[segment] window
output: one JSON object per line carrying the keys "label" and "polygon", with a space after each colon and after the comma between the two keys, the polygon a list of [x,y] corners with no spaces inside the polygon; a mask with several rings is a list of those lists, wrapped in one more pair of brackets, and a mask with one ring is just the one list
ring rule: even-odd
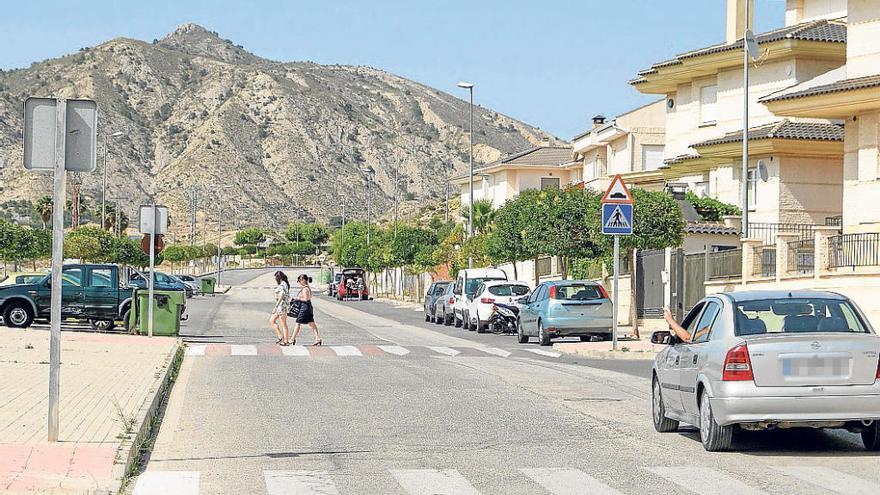
{"label": "window", "polygon": [[604,299],[604,297],[597,285],[585,284],[573,284],[569,285],[560,285],[556,286],[556,292],[555,299],[559,300],[580,301],[584,301]]}
{"label": "window", "polygon": [[112,270],[108,268],[96,269],[91,269],[91,276],[90,283],[91,287],[95,287],[108,288],[112,287]]}
{"label": "window", "polygon": [[497,278],[467,278],[466,281],[465,291],[466,295],[474,295],[478,287],[483,284],[483,282],[487,281],[496,280],[500,280]]}
{"label": "window", "polygon": [[647,171],[659,169],[663,164],[664,145],[642,145],[642,170]]}
{"label": "window", "polygon": [[712,85],[700,88],[700,119],[701,125],[715,125],[717,121],[717,86]]}
{"label": "window", "polygon": [[695,306],[691,310],[687,315],[683,321],[681,325],[685,329],[693,335],[693,330],[696,326],[696,321],[702,310],[705,304],[701,303]]}
{"label": "window", "polygon": [[560,178],[547,177],[547,178],[542,177],[541,180],[541,187],[540,185],[541,190],[552,189],[560,189]]}
{"label": "window", "polygon": [[541,292],[545,289],[546,285],[542,284],[543,285],[540,285],[533,291],[528,300],[529,303],[532,303],[538,300],[541,295]]}
{"label": "window", "polygon": [[696,331],[693,335],[692,340],[695,343],[700,343],[707,342],[709,339],[712,326],[721,309],[717,303],[713,302],[709,302],[702,314],[699,321],[695,327]]}
{"label": "window", "polygon": [[526,286],[520,285],[497,285],[488,288],[488,290],[492,295],[501,296],[522,296],[528,293],[530,289]]}
{"label": "window", "polygon": [[757,200],[757,168],[750,168],[748,171],[748,205],[750,212],[756,208]]}
{"label": "window", "polygon": [[693,191],[698,197],[704,197],[709,196],[710,192],[710,186],[708,181],[701,181],[703,182],[698,182],[694,184]]}
{"label": "window", "polygon": [[437,284],[434,289],[433,294],[435,295],[439,295],[443,294],[445,289],[448,284]]}
{"label": "window", "polygon": [[751,335],[769,333],[795,333],[840,332],[868,333],[860,317],[848,301],[839,299],[813,298],[781,298],[739,302],[736,306],[737,312],[735,331],[736,335]]}
{"label": "window", "polygon": [[75,287],[82,287],[83,270],[80,268],[69,268],[63,270],[62,277],[62,286]]}

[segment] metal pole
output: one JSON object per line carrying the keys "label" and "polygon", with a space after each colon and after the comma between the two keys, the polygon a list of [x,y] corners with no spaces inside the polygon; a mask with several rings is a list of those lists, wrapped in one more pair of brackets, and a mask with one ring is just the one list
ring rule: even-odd
{"label": "metal pole", "polygon": [[748,0],[745,4],[745,16],[743,38],[743,82],[744,86],[743,109],[742,159],[742,186],[741,195],[742,217],[742,229],[741,236],[746,239],[749,235],[749,224],[748,197],[749,181],[748,177],[749,161],[748,147],[749,111],[749,56],[748,45],[746,39],[746,33],[749,29],[750,7]]}
{"label": "metal pole", "polygon": [[398,189],[399,185],[399,162],[395,168],[395,177],[394,200],[394,237],[396,238],[398,226],[398,211],[399,193]]}
{"label": "metal pole", "polygon": [[613,291],[612,314],[612,350],[616,352],[618,343],[618,313],[619,291],[619,252],[620,248],[619,241],[619,235],[614,235],[613,262]]}
{"label": "metal pole", "polygon": [[449,182],[447,179],[446,183],[445,196],[445,223],[449,223]]}
{"label": "metal pole", "polygon": [[[474,177],[473,156],[473,85],[469,89],[470,102],[469,111],[469,196],[470,194],[469,203],[468,237],[473,237],[474,233],[474,192],[473,181]],[[473,269],[473,256],[468,256],[468,267]]]}
{"label": "metal pole", "polygon": [[218,232],[217,255],[217,286],[219,287],[221,284],[222,271],[221,258],[221,252],[222,228],[222,209],[223,191],[222,187],[219,191],[218,212]]}
{"label": "metal pole", "polygon": [[367,246],[369,246],[371,241],[371,184],[372,178],[370,174],[368,174],[367,179],[367,242]]}
{"label": "metal pole", "polygon": [[197,198],[197,191],[195,186],[192,186],[191,191],[191,223],[190,244],[191,248],[194,246],[196,234]]}
{"label": "metal pole", "polygon": [[153,221],[150,233],[150,241],[149,258],[150,266],[148,286],[148,336],[153,337],[153,317],[154,295],[155,267],[155,249],[156,231],[158,224],[156,203],[154,198],[152,205],[152,211]]}
{"label": "metal pole", "polygon": [[56,102],[56,124],[53,191],[52,269],[51,276],[50,314],[49,379],[48,406],[48,441],[57,442],[59,433],[59,413],[61,349],[60,341],[61,327],[62,280],[64,228],[64,208],[66,177],[65,160],[66,116],[66,100],[58,98]]}
{"label": "metal pole", "polygon": [[106,197],[107,175],[107,144],[108,140],[106,134],[104,137],[104,149],[102,171],[102,184],[101,207],[101,228],[106,230]]}

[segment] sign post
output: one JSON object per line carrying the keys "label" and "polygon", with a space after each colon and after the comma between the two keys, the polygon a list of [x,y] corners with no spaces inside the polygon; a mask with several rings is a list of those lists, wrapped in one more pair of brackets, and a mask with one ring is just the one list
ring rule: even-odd
{"label": "sign post", "polygon": [[613,255],[613,284],[612,307],[612,350],[616,352],[618,345],[618,318],[619,284],[620,235],[632,235],[633,225],[633,197],[620,176],[616,175],[606,191],[601,201],[602,213],[602,233],[608,235],[612,235],[614,240]]}
{"label": "sign post", "polygon": [[159,206],[153,201],[152,205],[140,206],[140,229],[142,234],[149,234],[149,268],[148,293],[147,323],[148,327],[148,336],[153,337],[153,311],[155,272],[156,240],[158,235],[163,235],[167,231],[168,215],[167,207]]}
{"label": "sign post", "polygon": [[67,170],[88,172],[95,171],[97,115],[97,106],[93,100],[68,100],[61,98],[28,98],[24,105],[23,152],[23,165],[28,170],[53,172],[53,198],[51,264],[49,375],[47,438],[51,443],[58,440],[60,417],[59,403],[60,397],[62,273],[63,267],[64,214],[66,175]]}

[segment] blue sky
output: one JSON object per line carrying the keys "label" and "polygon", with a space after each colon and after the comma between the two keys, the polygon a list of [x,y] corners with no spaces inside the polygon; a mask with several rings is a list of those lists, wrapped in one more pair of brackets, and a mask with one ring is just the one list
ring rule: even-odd
{"label": "blue sky", "polygon": [[[677,53],[723,41],[725,0],[506,0],[409,0],[311,0],[238,0],[163,0],[135,1],[86,0],[79,9],[75,1],[35,0],[6,3],[0,23],[0,68],[27,67],[31,62],[61,55],[120,36],[149,40],[161,37],[183,22],[196,22],[260,56],[283,61],[309,60],[319,63],[365,65],[377,67],[454,94],[461,94],[455,85],[460,79],[476,83],[475,101],[567,139],[587,128],[591,117],[599,112],[612,116],[655,99],[639,93],[625,83],[641,69]],[[765,31],[783,24],[784,0],[756,0],[756,31]]]}

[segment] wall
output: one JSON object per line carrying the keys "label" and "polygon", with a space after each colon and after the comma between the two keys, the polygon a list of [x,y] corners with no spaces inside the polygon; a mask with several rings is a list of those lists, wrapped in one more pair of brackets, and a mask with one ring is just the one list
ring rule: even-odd
{"label": "wall", "polygon": [[847,77],[852,78],[880,73],[880,44],[876,41],[880,39],[880,3],[875,0],[849,0],[849,11],[847,41]]}
{"label": "wall", "polygon": [[825,224],[826,217],[841,215],[843,204],[843,159],[793,157],[785,156],[774,159],[774,163],[781,163],[781,182],[779,186],[779,221],[785,223],[798,223]]}
{"label": "wall", "polygon": [[711,247],[714,246],[739,247],[741,243],[738,235],[699,234],[698,234],[686,234],[682,247],[684,250],[685,254],[690,254],[704,252],[707,245]]}
{"label": "wall", "polygon": [[844,196],[843,201],[844,231],[847,233],[880,231],[880,169],[880,111],[859,114],[857,120],[847,119],[844,163]]}

